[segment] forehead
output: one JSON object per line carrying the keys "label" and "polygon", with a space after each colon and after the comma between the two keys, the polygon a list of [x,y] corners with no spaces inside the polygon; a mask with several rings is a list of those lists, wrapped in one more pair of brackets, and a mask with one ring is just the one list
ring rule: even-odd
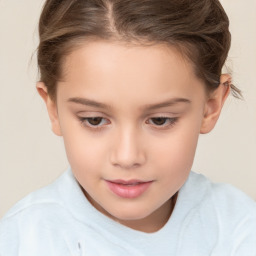
{"label": "forehead", "polygon": [[[64,74],[69,75],[70,68],[74,66],[83,68],[84,67],[91,68],[87,71],[101,71],[105,70],[110,72],[118,67],[118,71],[131,71],[137,70],[154,71],[153,74],[161,72],[163,73],[172,66],[173,73],[178,73],[186,71],[188,73],[192,73],[191,66],[182,54],[173,46],[162,44],[155,44],[151,46],[146,46],[135,44],[121,43],[106,41],[98,41],[89,41],[82,44],[70,53],[64,61]],[[120,66],[117,64],[123,64]]]}
{"label": "forehead", "polygon": [[[84,90],[88,94],[96,92],[108,95],[110,91],[115,92],[115,95],[129,95],[134,98],[138,97],[155,96],[171,92],[174,97],[185,96],[190,94],[200,82],[198,78],[194,75],[192,65],[173,47],[161,44],[151,46],[127,45],[117,43],[101,41],[94,41],[85,43],[69,54],[65,60],[63,68],[63,81],[68,86],[64,87],[71,92],[71,84],[72,86],[72,92],[83,93]],[[130,91],[137,92],[131,95]]]}

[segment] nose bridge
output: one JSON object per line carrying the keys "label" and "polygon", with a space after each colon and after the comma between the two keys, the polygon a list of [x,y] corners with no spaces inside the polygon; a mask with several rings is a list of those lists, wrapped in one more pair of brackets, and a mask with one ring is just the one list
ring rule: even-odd
{"label": "nose bridge", "polygon": [[111,154],[111,158],[112,164],[117,165],[123,168],[131,168],[136,166],[137,167],[143,164],[145,160],[145,153],[143,150],[143,146],[141,142],[141,135],[139,129],[130,125],[131,126],[126,126],[119,129],[116,132],[115,140]]}

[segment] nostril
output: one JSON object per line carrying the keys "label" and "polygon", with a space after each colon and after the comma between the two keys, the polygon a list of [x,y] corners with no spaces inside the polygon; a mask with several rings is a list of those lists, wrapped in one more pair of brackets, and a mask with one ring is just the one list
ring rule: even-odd
{"label": "nostril", "polygon": [[122,169],[131,170],[129,169],[134,169],[140,167],[140,164],[136,163],[131,163],[133,164],[122,162],[118,162],[120,163],[114,163],[113,165]]}

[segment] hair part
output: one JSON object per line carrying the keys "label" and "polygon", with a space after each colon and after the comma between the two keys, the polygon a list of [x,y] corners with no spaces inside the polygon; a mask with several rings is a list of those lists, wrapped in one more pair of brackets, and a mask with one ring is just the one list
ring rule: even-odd
{"label": "hair part", "polygon": [[[134,0],[47,0],[44,5],[39,22],[39,37],[40,41],[37,54],[39,71],[41,75],[40,80],[44,82],[52,99],[56,101],[57,82],[61,80],[64,59],[75,49],[87,41],[104,40],[134,45],[150,46],[156,44],[165,44],[176,47],[193,65],[194,71],[198,78],[203,80],[209,92],[219,87],[221,73],[229,52],[231,41],[231,36],[229,30],[229,20],[223,8],[218,0],[142,0],[138,1]],[[236,98],[241,98],[241,91],[231,84],[231,92]]]}

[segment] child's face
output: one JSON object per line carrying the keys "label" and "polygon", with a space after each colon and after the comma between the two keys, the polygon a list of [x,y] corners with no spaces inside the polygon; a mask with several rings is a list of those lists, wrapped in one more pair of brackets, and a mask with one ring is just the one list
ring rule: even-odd
{"label": "child's face", "polygon": [[[203,83],[193,73],[191,66],[172,48],[167,49],[160,45],[152,47],[127,47],[116,44],[104,42],[92,42],[71,53],[65,61],[63,81],[58,83],[57,98],[57,111],[55,104],[48,98],[47,104],[53,127],[53,131],[58,135],[63,136],[68,159],[74,174],[91,202],[97,209],[123,224],[136,228],[136,222],[154,226],[164,225],[161,221],[168,219],[170,212],[170,205],[169,200],[180,188],[186,180],[190,172],[200,132],[208,132],[213,127],[218,115],[214,101],[207,99]],[[214,111],[216,115],[209,118]]]}

